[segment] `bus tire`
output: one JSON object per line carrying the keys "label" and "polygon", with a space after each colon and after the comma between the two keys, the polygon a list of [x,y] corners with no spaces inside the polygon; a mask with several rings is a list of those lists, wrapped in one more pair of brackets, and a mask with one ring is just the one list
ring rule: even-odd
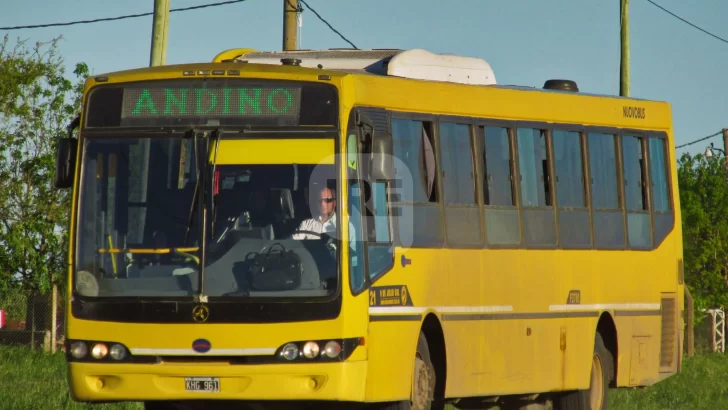
{"label": "bus tire", "polygon": [[609,369],[613,361],[611,353],[607,350],[600,334],[596,332],[594,352],[592,356],[592,362],[590,376],[590,385],[589,389],[565,393],[557,398],[555,408],[563,410],[604,410],[608,408],[608,391],[610,379]]}
{"label": "bus tire", "polygon": [[436,406],[433,403],[435,391],[436,378],[436,374],[434,366],[431,361],[427,340],[425,334],[420,331],[414,363],[413,376],[411,383],[411,396],[409,400],[388,404],[379,407],[380,410],[436,410]]}

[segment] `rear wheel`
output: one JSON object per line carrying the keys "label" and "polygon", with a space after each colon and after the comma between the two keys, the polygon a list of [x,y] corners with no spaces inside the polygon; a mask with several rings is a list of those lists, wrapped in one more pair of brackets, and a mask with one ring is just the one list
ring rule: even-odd
{"label": "rear wheel", "polygon": [[612,360],[612,354],[606,349],[601,336],[598,332],[595,338],[595,346],[592,358],[589,389],[576,391],[567,393],[559,397],[555,407],[562,410],[604,410],[608,408],[608,395],[609,379],[611,372]]}
{"label": "rear wheel", "polygon": [[431,361],[428,344],[424,334],[420,332],[414,364],[413,378],[411,384],[411,393],[410,400],[387,404],[380,407],[380,410],[436,410],[437,408],[433,403],[435,390],[436,376],[435,368]]}

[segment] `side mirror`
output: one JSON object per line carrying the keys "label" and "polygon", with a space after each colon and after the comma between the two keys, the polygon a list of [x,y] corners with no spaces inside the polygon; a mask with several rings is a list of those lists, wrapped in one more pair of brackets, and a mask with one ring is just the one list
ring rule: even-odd
{"label": "side mirror", "polygon": [[78,139],[73,138],[59,138],[57,150],[55,176],[55,187],[59,189],[70,188],[73,184]]}
{"label": "side mirror", "polygon": [[394,179],[394,166],[392,157],[393,147],[392,134],[376,131],[372,134],[371,149],[371,157],[370,178],[375,181],[378,180],[384,180],[389,181]]}

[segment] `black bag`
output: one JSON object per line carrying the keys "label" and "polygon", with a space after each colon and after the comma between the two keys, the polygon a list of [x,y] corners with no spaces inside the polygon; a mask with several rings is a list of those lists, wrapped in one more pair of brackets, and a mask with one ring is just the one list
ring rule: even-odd
{"label": "black bag", "polygon": [[[258,291],[280,291],[297,289],[301,286],[302,266],[300,258],[296,253],[290,250],[286,250],[279,242],[271,246],[267,252],[256,254],[253,258],[250,268],[251,288]],[[275,251],[276,245],[281,249]]]}

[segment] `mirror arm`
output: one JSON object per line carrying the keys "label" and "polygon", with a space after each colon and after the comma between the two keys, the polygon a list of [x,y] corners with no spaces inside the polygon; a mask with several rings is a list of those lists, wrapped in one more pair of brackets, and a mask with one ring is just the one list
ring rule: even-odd
{"label": "mirror arm", "polygon": [[73,136],[72,137],[73,130],[75,130],[80,124],[80,114],[77,114],[75,117],[69,124],[66,128],[68,136],[68,138],[72,138]]}
{"label": "mirror arm", "polygon": [[366,143],[367,141],[371,141],[372,135],[374,131],[374,125],[372,121],[366,116],[361,114],[361,112],[357,111],[356,116],[356,125],[363,130],[368,128],[368,132],[361,132],[359,136],[360,138],[360,143]]}

